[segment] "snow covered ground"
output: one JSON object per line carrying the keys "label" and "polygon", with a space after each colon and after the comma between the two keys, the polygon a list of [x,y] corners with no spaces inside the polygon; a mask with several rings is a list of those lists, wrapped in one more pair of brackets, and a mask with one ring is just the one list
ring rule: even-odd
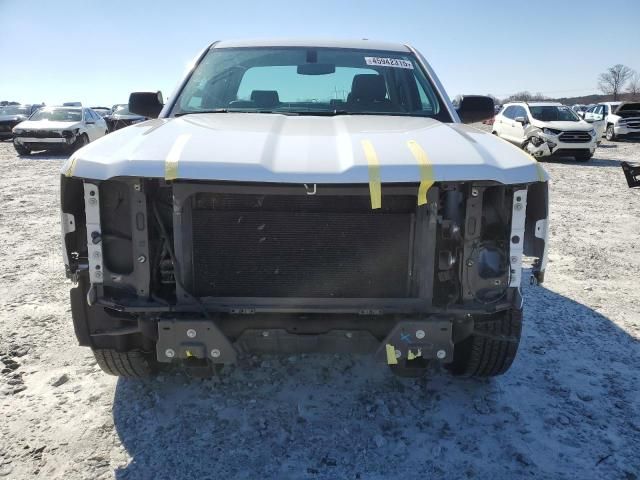
{"label": "snow covered ground", "polygon": [[0,346],[0,477],[15,479],[140,479],[210,478],[231,479],[375,479],[460,478],[639,479],[640,467],[640,190],[628,190],[618,161],[640,161],[640,143],[612,143],[604,142],[591,163],[545,162],[552,179],[551,257],[544,287],[525,286],[525,326],[520,351],[512,369],[503,377],[484,381],[453,378],[438,370],[421,380],[397,379],[370,358],[353,356],[253,357],[214,380],[191,379],[177,372],[147,381],[118,380],[100,372],[89,350],[76,346],[68,302],[70,283],[64,278],[59,244],[58,171],[63,159],[46,155],[18,158],[10,143],[0,143]]}

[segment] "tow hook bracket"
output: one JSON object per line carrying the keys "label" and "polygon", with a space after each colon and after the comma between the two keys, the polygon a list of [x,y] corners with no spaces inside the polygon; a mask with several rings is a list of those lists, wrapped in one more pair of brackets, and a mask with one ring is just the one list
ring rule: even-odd
{"label": "tow hook bracket", "polygon": [[448,319],[437,320],[431,319],[419,321],[402,321],[397,324],[383,341],[376,353],[376,358],[390,365],[395,365],[420,358],[427,360],[436,359],[444,363],[449,363],[453,360],[452,321]]}
{"label": "tow hook bracket", "polygon": [[208,360],[215,364],[231,364],[236,362],[238,354],[228,339],[211,320],[191,320],[187,321],[177,320],[159,320],[158,325],[158,340],[156,346],[157,358],[159,362],[168,363],[177,360],[199,359]]}

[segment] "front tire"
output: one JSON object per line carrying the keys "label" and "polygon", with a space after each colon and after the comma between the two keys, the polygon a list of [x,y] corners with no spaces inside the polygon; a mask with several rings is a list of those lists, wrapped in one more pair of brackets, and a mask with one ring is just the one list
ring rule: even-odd
{"label": "front tire", "polygon": [[31,154],[31,150],[15,142],[13,142],[14,147],[19,156],[23,156]]}
{"label": "front tire", "polygon": [[78,137],[74,143],[70,145],[69,149],[69,153],[72,153],[78,150],[89,143],[89,139],[87,135],[83,133]]}
{"label": "front tire", "polygon": [[616,141],[617,137],[616,138],[614,127],[613,125],[609,125],[606,130],[605,136],[607,140],[612,141]]}
{"label": "front tire", "polygon": [[94,349],[93,353],[99,367],[107,374],[117,376],[128,378],[144,378],[153,374],[157,369],[157,362],[151,355],[138,351],[119,352],[112,349]]}
{"label": "front tire", "polygon": [[455,375],[462,375],[470,377],[491,377],[503,374],[509,369],[515,359],[521,335],[522,325],[522,309],[513,309],[498,313],[483,319],[476,320],[473,334],[462,341],[456,344],[454,348],[454,360],[447,368]]}

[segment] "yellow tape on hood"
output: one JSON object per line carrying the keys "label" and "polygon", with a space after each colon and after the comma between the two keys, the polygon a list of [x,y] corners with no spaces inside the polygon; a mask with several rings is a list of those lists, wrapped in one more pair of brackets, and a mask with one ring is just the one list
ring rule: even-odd
{"label": "yellow tape on hood", "polygon": [[372,209],[377,209],[381,208],[381,184],[380,167],[377,155],[372,143],[368,140],[362,140],[361,144],[365,154],[368,163],[370,196]]}
{"label": "yellow tape on hood", "polygon": [[165,180],[174,180],[178,178],[178,162],[181,156],[183,149],[190,138],[192,134],[181,134],[175,140],[165,160]]}
{"label": "yellow tape on hood", "polygon": [[417,205],[423,205],[427,203],[427,194],[429,189],[434,183],[433,167],[428,156],[422,147],[415,140],[411,140],[406,143],[409,149],[415,158],[418,164],[420,173],[420,185],[419,187]]}
{"label": "yellow tape on hood", "polygon": [[77,161],[77,157],[74,152],[70,158],[69,159],[69,165],[66,171],[65,172],[65,176],[68,177],[72,177],[74,173]]}

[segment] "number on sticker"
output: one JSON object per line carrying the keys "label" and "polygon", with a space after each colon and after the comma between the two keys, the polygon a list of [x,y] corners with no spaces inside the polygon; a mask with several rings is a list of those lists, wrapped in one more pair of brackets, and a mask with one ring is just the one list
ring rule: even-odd
{"label": "number on sticker", "polygon": [[365,57],[365,61],[367,65],[378,66],[382,66],[396,68],[414,69],[412,62],[405,60],[401,59],[378,57]]}

